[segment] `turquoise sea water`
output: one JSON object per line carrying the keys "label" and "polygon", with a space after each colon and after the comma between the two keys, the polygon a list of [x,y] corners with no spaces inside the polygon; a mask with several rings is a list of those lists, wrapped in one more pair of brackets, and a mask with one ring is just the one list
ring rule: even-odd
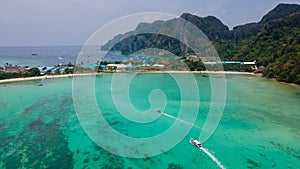
{"label": "turquoise sea water", "polygon": [[[159,156],[140,158],[127,158],[112,154],[100,147],[91,140],[82,128],[77,118],[72,99],[72,78],[62,78],[60,79],[49,79],[0,84],[0,168],[110,168],[127,169],[131,168],[168,169],[183,168],[187,169],[194,168],[218,168],[216,164],[204,153],[191,145],[188,141],[190,137],[199,137],[201,130],[195,127],[174,147],[168,151],[162,151]],[[241,75],[226,75],[227,87],[227,93],[225,109],[218,127],[213,134],[203,145],[227,168],[300,168],[300,162],[300,87],[283,84],[251,76]],[[95,77],[95,86],[96,100],[110,126],[120,133],[129,136],[138,138],[155,136],[169,129],[175,120],[162,115],[154,121],[147,123],[138,123],[130,121],[120,115],[111,98],[111,73]],[[131,82],[128,95],[132,105],[141,112],[150,108],[149,97],[152,91],[158,89],[164,92],[167,100],[165,112],[176,117],[183,97],[180,93],[180,88],[174,79],[168,74],[138,74]],[[195,78],[198,83],[200,100],[193,100],[201,104],[195,125],[202,127],[208,113],[211,99],[211,89],[208,76],[195,74]],[[187,111],[185,120],[189,120]],[[185,79],[185,74],[181,74],[182,78]],[[173,138],[166,138],[167,142]],[[178,132],[182,131],[179,125]],[[41,82],[44,86],[38,86]],[[121,148],[123,143],[119,142]],[[141,146],[140,150],[145,151]],[[89,109],[88,104],[85,109]],[[125,85],[121,83],[117,85]]]}

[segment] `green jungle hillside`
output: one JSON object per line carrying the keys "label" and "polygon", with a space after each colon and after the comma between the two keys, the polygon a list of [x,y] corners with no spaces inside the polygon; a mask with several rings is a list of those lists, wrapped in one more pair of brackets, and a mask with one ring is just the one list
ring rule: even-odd
{"label": "green jungle hillside", "polygon": [[[265,15],[259,22],[236,26],[231,30],[217,18],[213,16],[201,17],[187,13],[182,14],[180,18],[190,22],[203,31],[212,43],[217,51],[221,60],[228,61],[257,61],[257,67],[261,66],[265,67],[262,73],[266,78],[274,78],[279,81],[300,84],[300,5],[294,4],[280,4]],[[129,54],[142,49],[153,48],[158,48],[170,51],[178,56],[185,58],[187,54],[193,51],[179,41],[163,35],[146,33],[144,34],[139,34],[136,32],[146,32],[150,29],[154,30],[171,29],[166,31],[175,31],[170,28],[175,28],[179,18],[175,18],[167,21],[158,21],[151,23],[140,23],[134,31],[126,33],[122,35],[118,35],[100,48],[103,50],[115,50],[120,51],[124,54]],[[190,67],[201,66],[199,69],[193,68],[192,70],[204,70],[203,64],[195,63],[187,63]],[[134,32],[136,35],[132,36]]]}

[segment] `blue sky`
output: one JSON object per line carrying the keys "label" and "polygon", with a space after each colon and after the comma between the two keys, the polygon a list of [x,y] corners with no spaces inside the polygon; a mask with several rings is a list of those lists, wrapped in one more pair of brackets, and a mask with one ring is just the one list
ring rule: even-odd
{"label": "blue sky", "polygon": [[210,15],[216,16],[225,24],[231,28],[238,25],[251,22],[257,22],[269,11],[275,7],[278,3],[291,3],[300,4],[300,0],[150,0],[73,0],[0,0],[0,46],[38,46],[61,45],[81,45],[97,30],[105,24],[122,16],[139,12],[160,12],[167,13],[178,16],[185,12],[189,12],[202,17]]}

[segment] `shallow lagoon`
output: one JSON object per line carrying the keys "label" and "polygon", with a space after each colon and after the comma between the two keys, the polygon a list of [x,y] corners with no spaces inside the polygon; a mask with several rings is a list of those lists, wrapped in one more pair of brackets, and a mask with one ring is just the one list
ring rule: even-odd
{"label": "shallow lagoon", "polygon": [[[198,127],[194,127],[183,140],[169,151],[163,151],[159,156],[140,158],[126,158],[112,154],[98,146],[89,138],[80,125],[74,109],[72,97],[72,78],[62,78],[0,84],[0,168],[7,168],[102,168],[156,168],[160,169],[187,168],[217,168],[216,164],[202,152],[191,146],[187,139],[191,137],[198,137],[201,131]],[[299,124],[300,118],[300,87],[283,84],[247,75],[226,75],[227,87],[227,96],[225,109],[222,118],[216,131],[203,145],[219,159],[226,168],[300,168],[300,128]],[[103,111],[103,115],[112,128],[123,134],[134,137],[147,137],[154,136],[166,130],[173,124],[174,120],[163,116],[152,122],[145,124],[139,124],[123,118],[113,106],[113,102],[109,98],[111,87],[111,74],[96,76],[96,87],[95,91],[98,103]],[[150,107],[149,95],[154,88],[164,91],[168,101],[165,112],[175,116],[180,106],[181,96],[176,81],[167,74],[139,74],[131,81],[129,97],[133,105],[140,110],[145,110]],[[198,116],[196,120],[196,125],[202,126],[209,110],[209,104],[211,97],[209,77],[195,73],[200,95],[200,107]],[[43,86],[37,85],[43,82]]]}

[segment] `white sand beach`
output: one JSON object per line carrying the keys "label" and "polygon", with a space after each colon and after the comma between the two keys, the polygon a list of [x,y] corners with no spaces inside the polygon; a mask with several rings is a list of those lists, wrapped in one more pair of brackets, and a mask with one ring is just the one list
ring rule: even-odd
{"label": "white sand beach", "polygon": [[[54,75],[49,75],[32,77],[18,78],[6,79],[0,80],[0,83],[6,83],[22,81],[36,80],[43,79],[62,78],[77,76],[85,76],[92,75],[107,74],[105,73],[81,73],[79,74],[72,74]],[[255,74],[251,72],[241,72],[223,71],[148,71],[144,72],[134,72],[137,73],[194,73],[213,74],[228,74],[245,75],[255,75],[260,76],[259,74]],[[114,72],[117,73],[131,73],[129,72]]]}
{"label": "white sand beach", "polygon": [[84,73],[80,74],[70,74],[54,75],[50,75],[40,76],[30,77],[20,78],[16,78],[6,79],[0,80],[0,83],[8,83],[13,82],[24,81],[37,80],[44,79],[61,78],[71,77],[76,76],[80,76],[95,75],[95,72],[94,74],[92,73]]}

